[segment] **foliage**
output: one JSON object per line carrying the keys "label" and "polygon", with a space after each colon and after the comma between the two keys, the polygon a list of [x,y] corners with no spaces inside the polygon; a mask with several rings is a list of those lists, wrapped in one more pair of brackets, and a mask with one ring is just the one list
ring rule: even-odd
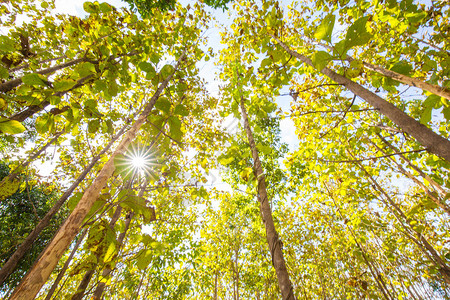
{"label": "foliage", "polygon": [[[0,255],[0,265],[3,265],[27,235],[52,206],[57,197],[57,190],[55,186],[44,182],[38,184],[32,175],[20,174],[20,187],[15,193],[0,203],[0,249],[2,249]],[[5,282],[1,289],[2,293],[14,288],[32,265],[39,254],[46,246],[67,215],[67,211],[61,210],[51,223],[42,233],[33,245],[31,249],[21,261],[14,272]],[[0,178],[2,179],[10,173],[10,167],[3,161],[0,165]]]}

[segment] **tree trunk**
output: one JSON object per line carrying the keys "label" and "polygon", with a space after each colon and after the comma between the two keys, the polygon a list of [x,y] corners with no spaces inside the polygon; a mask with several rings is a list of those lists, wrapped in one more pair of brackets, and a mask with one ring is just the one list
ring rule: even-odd
{"label": "tree trunk", "polygon": [[[402,154],[398,154],[402,159],[404,161],[423,178],[429,182],[436,190],[443,198],[447,193],[439,184],[432,179],[426,174],[418,167],[415,165],[408,159]],[[381,134],[377,133],[376,134],[381,140],[381,141],[394,151],[397,153],[399,153],[399,150],[382,136]]]}
{"label": "tree trunk", "polygon": [[[367,102],[375,108],[377,108],[380,112],[382,114],[388,118],[404,131],[416,139],[420,143],[427,148],[429,152],[433,153],[449,162],[450,162],[450,141],[437,134],[427,127],[405,113],[392,104],[388,102],[359,84],[325,67],[320,72],[334,81],[345,86],[356,95]],[[276,37],[272,36],[287,52],[301,61],[313,67],[315,66],[310,59],[292,50],[285,44]]]}
{"label": "tree trunk", "polygon": [[87,271],[86,272],[75,293],[71,298],[71,300],[82,300],[82,299],[89,284],[92,277],[96,270],[92,269]]}
{"label": "tree trunk", "polygon": [[7,261],[0,270],[0,284],[2,284],[7,277],[13,272],[17,264],[30,248],[43,229],[47,227],[51,220],[72,193],[84,179],[104,153],[106,153],[118,138],[123,134],[127,127],[125,124],[117,134],[100,152],[83,171],[69,188],[39,222],[30,234],[25,239]]}
{"label": "tree trunk", "polygon": [[47,294],[45,300],[50,300],[52,297],[55,291],[69,266],[75,254],[84,238],[87,232],[86,228],[82,233],[74,247],[72,251],[58,275]]}
{"label": "tree trunk", "polygon": [[48,278],[69,244],[80,230],[80,226],[108,180],[112,175],[115,169],[114,162],[115,157],[125,152],[127,148],[135,138],[140,128],[146,121],[148,116],[152,110],[155,103],[164,89],[172,78],[180,63],[185,58],[184,52],[179,59],[173,73],[168,76],[160,85],[153,96],[131,128],[128,131],[118,146],[92,183],[87,189],[77,205],[66,221],[62,226],[44,252],[41,257],[24,278],[14,292],[10,299],[22,299],[24,300],[33,299],[37,294]]}
{"label": "tree trunk", "polygon": [[[388,159],[394,163],[397,167],[400,172],[409,178],[422,188],[431,200],[439,207],[443,209],[446,213],[450,215],[450,208],[443,202],[434,195],[427,187],[412,174],[405,170],[401,164],[396,161],[393,157],[388,157]],[[386,154],[387,154],[384,150],[377,146],[374,142],[370,141],[381,153]]]}
{"label": "tree trunk", "polygon": [[278,284],[282,295],[282,300],[294,300],[295,298],[293,291],[293,287],[289,277],[282,251],[282,243],[275,228],[272,215],[272,211],[270,206],[266,188],[265,176],[264,175],[258,152],[249,123],[247,112],[245,107],[243,98],[241,95],[240,107],[249,144],[251,149],[254,162],[254,170],[258,183],[258,197],[260,204],[260,209],[263,221],[266,231],[266,237],[271,255],[272,259],[272,262],[276,272],[278,280]]}
{"label": "tree trunk", "polygon": [[[364,67],[370,70],[380,74],[386,77],[393,79],[409,86],[416,87],[442,97],[450,100],[450,90],[436,85],[430,84],[419,79],[404,75],[391,70],[386,69],[380,66],[369,63],[362,61]],[[331,51],[334,51],[333,47],[327,45],[317,41],[313,42]],[[347,62],[351,62],[356,59],[348,55],[346,57]]]}

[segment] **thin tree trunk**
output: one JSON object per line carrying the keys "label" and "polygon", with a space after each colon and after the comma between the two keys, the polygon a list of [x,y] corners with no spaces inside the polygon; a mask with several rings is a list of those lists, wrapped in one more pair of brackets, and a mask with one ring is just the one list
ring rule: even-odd
{"label": "thin tree trunk", "polygon": [[[380,74],[386,77],[393,79],[402,83],[410,86],[419,88],[423,90],[445,98],[450,100],[450,90],[446,89],[445,87],[441,87],[436,85],[430,84],[419,79],[404,75],[391,70],[386,69],[380,66],[369,63],[362,61],[364,67],[370,70]],[[334,51],[333,47],[327,45],[317,41],[313,42],[331,51]],[[349,62],[353,62],[355,59],[347,54],[346,59]]]}
{"label": "thin tree trunk", "polygon": [[95,179],[85,192],[76,207],[45,250],[42,256],[27,275],[23,279],[11,296],[11,300],[18,299],[28,300],[35,297],[48,278],[69,244],[80,230],[80,226],[108,180],[112,175],[115,169],[114,162],[115,157],[125,152],[127,148],[135,138],[140,128],[144,124],[156,101],[173,76],[179,66],[181,61],[185,58],[184,52],[179,59],[173,73],[168,76],[160,85],[141,114],[126,134],[110,158],[105,164]]}
{"label": "thin tree trunk", "polygon": [[214,284],[214,289],[213,300],[218,300],[218,272],[216,269],[215,273]]}
{"label": "thin tree trunk", "polygon": [[[388,102],[359,84],[343,76],[338,74],[330,69],[325,67],[320,72],[334,81],[345,86],[356,95],[367,102],[371,105],[379,110],[381,114],[382,114],[388,118],[404,131],[416,139],[420,143],[427,148],[428,151],[450,162],[450,141],[437,134],[427,127],[405,113],[392,104]],[[315,66],[310,59],[292,50],[284,43],[274,36],[272,36],[287,52],[301,61],[313,67]]]}
{"label": "thin tree trunk", "polygon": [[125,124],[121,129],[104,148],[100,152],[83,171],[69,188],[39,222],[36,226],[5,263],[0,270],[0,284],[2,284],[7,277],[12,273],[20,260],[27,252],[30,248],[43,229],[47,227],[51,220],[72,193],[84,179],[104,153],[106,153],[118,138],[123,134],[127,127]]}
{"label": "thin tree trunk", "polygon": [[[433,194],[427,187],[412,174],[405,170],[402,165],[397,162],[394,158],[390,157],[387,158],[394,163],[397,167],[400,172],[409,178],[422,188],[431,200],[439,207],[443,209],[446,213],[450,215],[450,208]],[[375,144],[375,143],[371,142],[380,152],[386,154],[386,152]]]}
{"label": "thin tree trunk", "polygon": [[[129,228],[131,221],[134,216],[134,212],[130,212],[126,217],[125,226],[124,230],[121,232],[117,240],[117,244],[120,250],[122,246],[123,246],[125,237]],[[93,297],[94,300],[101,299],[103,293],[106,286],[106,282],[102,281],[100,281],[96,288],[94,292]],[[112,269],[108,267],[105,267],[102,272],[102,277],[104,278],[109,277],[112,271]],[[146,179],[145,181],[141,188],[139,192],[138,197],[143,197],[148,182]],[[113,219],[110,223],[111,229],[113,229],[118,217],[114,220],[114,216]],[[119,204],[119,208],[121,208],[120,206]]]}
{"label": "thin tree trunk", "polygon": [[69,266],[75,254],[84,238],[87,232],[86,228],[82,233],[74,247],[72,251],[58,275],[47,294],[45,300],[50,300],[52,297],[55,291]]}
{"label": "thin tree trunk", "polygon": [[[35,72],[35,73],[43,75],[52,73],[57,71],[77,64],[83,62],[87,61],[86,57],[82,57],[82,58],[75,59],[68,62],[64,63],[42,70]],[[23,77],[15,79],[2,83],[0,83],[0,92],[6,93],[7,92],[13,89],[18,86],[22,83],[22,79]]]}
{"label": "thin tree trunk", "polygon": [[266,231],[266,237],[271,255],[272,259],[272,262],[276,272],[278,280],[278,284],[282,295],[282,300],[294,300],[295,298],[293,291],[293,287],[289,277],[282,251],[282,243],[277,232],[273,221],[272,212],[267,194],[265,178],[258,152],[254,139],[252,131],[250,127],[247,112],[244,103],[243,97],[241,95],[240,107],[248,140],[251,150],[254,163],[254,170],[258,183],[258,197],[260,204],[260,208],[263,221]]}
{"label": "thin tree trunk", "polygon": [[[350,226],[346,225],[346,226],[349,230],[357,246],[361,252],[364,260],[369,269],[372,276],[377,284],[379,289],[383,295],[385,299],[389,300],[393,299],[388,290],[384,282],[385,281],[380,281],[380,273],[375,271],[374,268],[370,263],[366,253],[364,249],[359,243],[353,230]],[[340,210],[340,208],[337,204],[336,202],[333,194],[328,187],[326,183],[324,183],[324,185],[326,189],[328,194],[332,200],[334,205],[336,208],[342,220],[344,220],[345,219],[343,215]]]}
{"label": "thin tree trunk", "polygon": [[82,299],[89,284],[92,277],[95,272],[95,269],[87,270],[83,278],[77,288],[77,290],[75,293],[71,298],[71,300],[82,300]]}
{"label": "thin tree trunk", "polygon": [[[411,223],[412,220],[407,217],[401,209],[390,197],[371,175],[359,162],[356,162],[360,169],[366,174],[373,185],[374,189],[379,191],[388,201],[390,205],[384,203],[392,212],[397,218],[401,226],[408,232],[408,228],[403,224],[403,220],[408,224],[410,228],[418,237],[418,240],[410,234],[406,234],[421,250],[427,257],[431,259],[441,274],[445,282],[450,286],[450,269],[448,265],[444,262],[438,253],[434,248],[420,232],[416,231]],[[391,209],[393,206],[394,210]]]}
{"label": "thin tree trunk", "polygon": [[[417,172],[423,178],[429,182],[438,192],[441,196],[445,196],[447,193],[442,187],[425,173],[418,167],[415,165],[408,159],[402,154],[399,154],[399,158],[400,156],[404,162],[405,161],[408,165],[410,167]],[[391,149],[397,153],[399,153],[399,150],[382,136],[381,134],[377,133],[375,134],[380,138],[382,142],[388,146]]]}

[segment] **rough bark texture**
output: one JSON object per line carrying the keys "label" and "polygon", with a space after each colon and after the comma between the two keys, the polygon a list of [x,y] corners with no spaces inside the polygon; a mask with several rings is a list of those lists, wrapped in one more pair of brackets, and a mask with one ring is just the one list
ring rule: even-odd
{"label": "rough bark texture", "polygon": [[[114,162],[114,158],[123,153],[133,140],[151,112],[156,101],[173,76],[173,72],[162,82],[149,102],[133,125],[128,131],[118,146],[92,183],[86,190],[76,207],[49,244],[37,262],[23,279],[10,298],[11,300],[18,299],[29,300],[35,297],[48,278],[61,257],[73,239],[79,232],[81,224],[88,213],[91,207],[98,197],[101,191],[115,170]],[[174,73],[178,68],[180,62],[186,56],[183,54],[180,58],[174,70]]]}
{"label": "rough bark texture", "polygon": [[39,222],[33,230],[18,247],[8,260],[2,267],[0,271],[0,283],[2,283],[14,270],[21,258],[25,255],[44,228],[46,228],[51,220],[72,193],[84,179],[94,166],[104,153],[106,153],[117,139],[123,134],[127,126],[125,125],[107,145],[91,162],[78,177],[75,181],[69,188]]}
{"label": "rough bark texture", "polygon": [[258,183],[258,197],[260,204],[260,209],[266,231],[266,237],[272,258],[272,262],[276,272],[279,286],[283,300],[294,300],[295,298],[292,284],[290,280],[282,250],[282,243],[275,228],[272,215],[272,211],[270,206],[266,188],[265,178],[262,167],[257,148],[254,140],[252,131],[249,124],[248,117],[243,98],[241,97],[240,107],[249,144],[251,149],[254,162],[254,170]]}
{"label": "rough bark texture", "polygon": [[[362,86],[343,76],[325,67],[320,71],[334,81],[345,86],[356,95],[367,102],[375,108],[377,108],[379,112],[388,118],[404,131],[416,139],[420,143],[427,148],[428,151],[450,162],[450,141],[437,134],[427,127],[408,115],[398,108]],[[287,52],[301,61],[309,65],[314,67],[314,65],[310,59],[292,50],[285,44],[277,38],[272,36]]]}
{"label": "rough bark texture", "polygon": [[[380,66],[369,63],[362,61],[364,67],[370,70],[378,73],[386,77],[393,79],[402,83],[413,87],[417,87],[425,91],[427,91],[450,100],[450,90],[436,85],[430,84],[419,79],[404,75],[391,70],[386,69]],[[316,41],[315,43],[329,50],[334,51],[333,47],[327,45]],[[347,54],[346,59],[349,62],[353,62],[354,58],[348,55]]]}
{"label": "rough bark texture", "polygon": [[74,246],[71,253],[70,254],[64,265],[51,287],[46,296],[45,300],[50,300],[63,277],[69,266],[74,256],[80,245],[87,233],[87,230],[85,229]]}

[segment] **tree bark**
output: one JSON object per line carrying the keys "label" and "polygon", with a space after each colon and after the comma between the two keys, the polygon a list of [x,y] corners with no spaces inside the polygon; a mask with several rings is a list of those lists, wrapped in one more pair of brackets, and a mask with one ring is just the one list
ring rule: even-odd
{"label": "tree bark", "polygon": [[87,230],[85,229],[82,233],[74,247],[72,251],[58,275],[47,294],[45,300],[50,300],[59,284],[68,268],[75,254],[84,238],[86,236]]}
{"label": "tree bark", "polygon": [[35,297],[48,278],[69,244],[80,230],[80,226],[108,180],[112,175],[115,169],[114,162],[115,157],[125,152],[127,148],[135,138],[140,128],[144,124],[156,101],[173,76],[185,56],[184,52],[179,59],[173,73],[168,76],[160,85],[153,96],[131,128],[128,131],[118,146],[92,183],[87,189],[77,205],[71,214],[62,226],[37,262],[30,271],[23,279],[10,298],[11,300],[20,299],[27,300]]}
{"label": "tree bark", "polygon": [[[437,134],[427,127],[405,113],[392,104],[388,102],[359,84],[343,76],[338,74],[330,69],[325,67],[320,72],[334,81],[345,86],[356,95],[367,102],[371,105],[379,110],[381,114],[387,117],[404,131],[416,139],[420,143],[427,148],[428,151],[450,162],[450,141]],[[272,36],[289,54],[297,58],[304,63],[313,67],[315,66],[310,59],[292,50],[284,43],[274,36]]]}
{"label": "tree bark", "polygon": [[82,299],[89,284],[92,277],[96,270],[92,269],[87,271],[86,272],[83,278],[77,288],[77,290],[73,296],[72,295],[71,300],[82,300]]}
{"label": "tree bark", "polygon": [[51,220],[72,193],[84,179],[94,166],[104,153],[106,153],[118,138],[123,134],[127,127],[125,124],[117,134],[100,152],[83,171],[69,188],[39,222],[33,230],[18,247],[8,260],[2,267],[0,270],[0,284],[2,284],[7,277],[12,273],[20,260],[27,252],[30,248],[43,229],[47,227]]}
{"label": "tree bark", "polygon": [[[436,85],[430,84],[419,79],[404,75],[391,70],[386,69],[380,66],[369,63],[362,61],[363,65],[365,68],[380,74],[386,77],[393,79],[409,86],[416,87],[442,97],[450,100],[450,90],[446,89],[445,87],[441,87]],[[329,50],[334,51],[333,47],[327,45],[317,41],[313,42]],[[349,62],[353,62],[355,59],[347,54],[346,59]]]}
{"label": "tree bark", "polygon": [[266,237],[271,255],[273,265],[277,275],[278,283],[282,296],[282,300],[294,300],[295,298],[292,284],[290,280],[282,250],[282,244],[275,227],[272,215],[272,211],[270,206],[266,188],[265,178],[258,152],[254,139],[252,131],[250,127],[247,112],[244,103],[243,97],[241,95],[240,107],[248,140],[251,150],[254,163],[254,170],[258,183],[258,197],[260,204],[260,209],[263,221],[266,231]]}

